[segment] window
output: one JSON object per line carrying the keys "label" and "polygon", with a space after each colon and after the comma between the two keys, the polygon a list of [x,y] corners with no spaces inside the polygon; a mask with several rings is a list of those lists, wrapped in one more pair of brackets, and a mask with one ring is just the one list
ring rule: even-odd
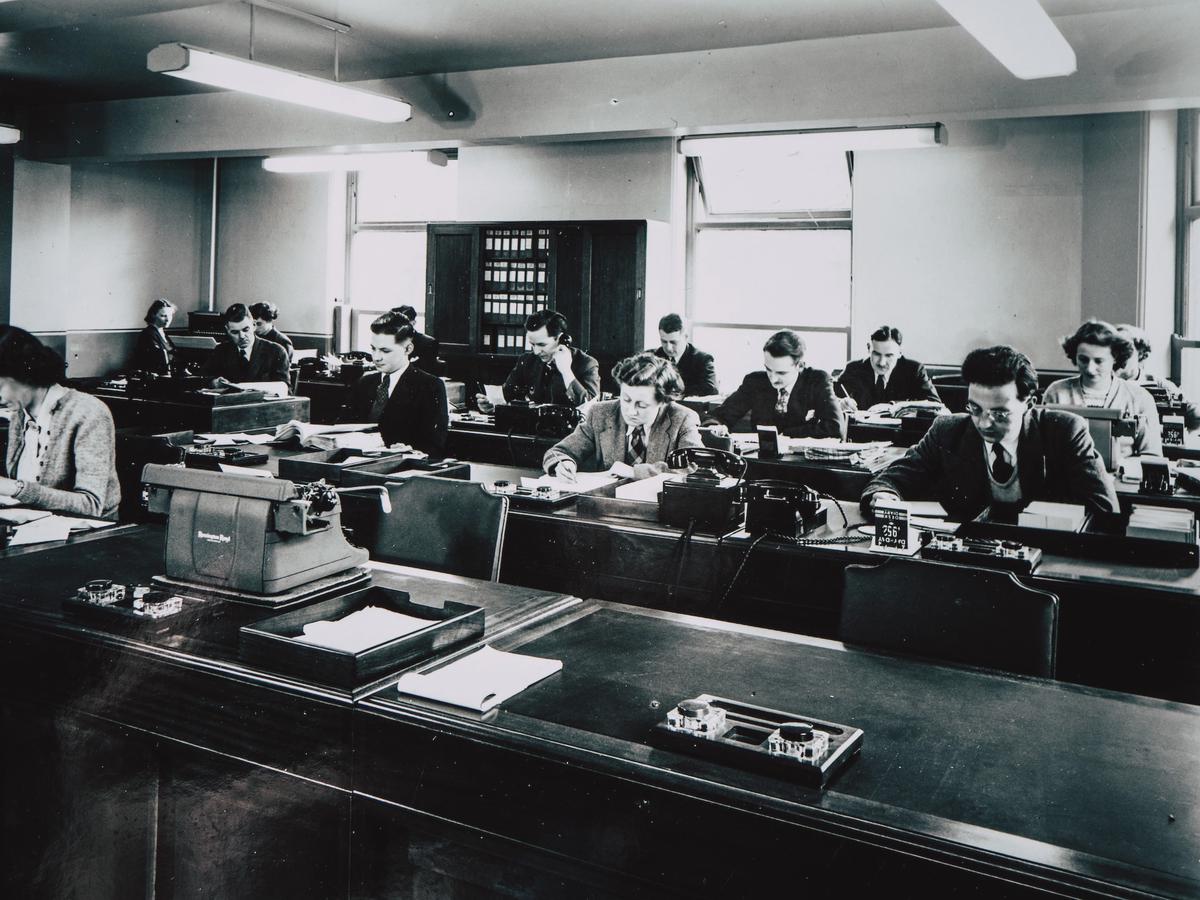
{"label": "window", "polygon": [[806,362],[826,371],[841,367],[849,356],[851,313],[851,201],[850,157],[844,150],[825,148],[809,151],[767,147],[753,139],[725,138],[716,146],[689,155],[689,278],[686,313],[693,324],[694,343],[715,356],[722,392],[733,391],[746,373],[762,369],[762,345],[773,332],[789,327],[802,335],[807,345]]}
{"label": "window", "polygon": [[1179,302],[1176,325],[1179,333],[1192,336],[1200,331],[1200,156],[1195,145],[1200,135],[1200,110],[1187,110],[1180,113],[1179,124],[1180,179],[1178,215],[1182,237],[1178,249]]}
{"label": "window", "polygon": [[441,150],[430,154],[416,152],[389,160],[388,165],[364,169],[350,177],[350,238],[348,250],[348,297],[351,308],[350,335],[351,349],[369,349],[369,322],[390,308],[409,304],[417,310],[416,329],[425,331],[426,224],[433,222],[454,220],[457,209],[457,160]]}

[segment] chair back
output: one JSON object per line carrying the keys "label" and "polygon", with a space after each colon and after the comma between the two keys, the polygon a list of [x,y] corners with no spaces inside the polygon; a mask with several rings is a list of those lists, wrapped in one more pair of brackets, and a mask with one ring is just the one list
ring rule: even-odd
{"label": "chair back", "polygon": [[1021,674],[1054,677],[1059,601],[1055,594],[1022,585],[1012,573],[937,562],[896,558],[877,566],[851,565],[846,568],[839,637],[846,643]]}
{"label": "chair back", "polygon": [[495,581],[499,574],[508,505],[508,498],[490,494],[481,483],[448,478],[418,475],[407,478],[385,479],[381,485],[388,491],[392,509],[390,513],[384,513],[377,498],[368,492],[342,495],[344,523],[351,527],[355,543],[368,549],[372,560],[416,567],[469,577]]}

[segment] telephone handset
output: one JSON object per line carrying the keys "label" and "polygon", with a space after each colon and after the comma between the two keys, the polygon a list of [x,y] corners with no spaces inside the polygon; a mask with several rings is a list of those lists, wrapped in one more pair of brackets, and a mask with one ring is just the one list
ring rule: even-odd
{"label": "telephone handset", "polygon": [[365,351],[350,351],[340,354],[340,357],[343,362],[369,362],[373,358],[372,353]]}
{"label": "telephone handset", "polygon": [[782,501],[806,516],[810,516],[820,507],[821,499],[818,492],[803,484],[776,479],[763,479],[746,482],[742,487],[743,499],[749,502],[768,501]]}
{"label": "telephone handset", "polygon": [[667,455],[666,462],[669,468],[680,469],[695,466],[695,470],[689,474],[688,479],[712,481],[719,481],[721,477],[741,478],[745,472],[747,465],[743,458],[732,452],[704,447],[690,447],[673,450]]}

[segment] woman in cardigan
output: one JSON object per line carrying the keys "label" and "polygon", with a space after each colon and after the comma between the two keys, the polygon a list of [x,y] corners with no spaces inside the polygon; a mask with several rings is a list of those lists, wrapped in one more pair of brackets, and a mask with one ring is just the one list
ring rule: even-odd
{"label": "woman in cardigan", "polygon": [[16,505],[72,515],[116,520],[120,491],[115,465],[115,435],[112,417],[102,400],[62,385],[66,367],[61,357],[23,329],[0,325],[0,401],[10,408],[10,421],[5,476],[0,478],[0,505]]}
{"label": "woman in cardigan", "polygon": [[139,334],[131,367],[132,369],[164,376],[173,374],[175,346],[166,332],[177,309],[168,299],[159,298],[151,304],[144,318],[146,326]]}

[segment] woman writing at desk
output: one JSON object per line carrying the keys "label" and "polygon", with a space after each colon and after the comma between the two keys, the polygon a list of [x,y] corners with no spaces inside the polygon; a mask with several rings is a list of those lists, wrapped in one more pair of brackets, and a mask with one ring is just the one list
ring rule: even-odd
{"label": "woman writing at desk", "polygon": [[66,367],[61,357],[23,329],[0,325],[0,401],[10,409],[9,434],[4,477],[0,477],[0,505],[16,505],[85,517],[115,519],[121,494],[115,467],[114,422],[105,404],[97,398],[62,385]]}
{"label": "woman writing at desk", "polygon": [[1118,439],[1122,457],[1132,455],[1162,455],[1161,428],[1154,400],[1146,390],[1133,382],[1115,376],[1126,365],[1135,352],[1133,343],[1118,333],[1111,324],[1092,318],[1081,325],[1074,334],[1063,338],[1062,345],[1067,356],[1077,367],[1080,375],[1055,381],[1045,389],[1043,400],[1047,404],[1119,409],[1123,415],[1136,418],[1136,435]]}

